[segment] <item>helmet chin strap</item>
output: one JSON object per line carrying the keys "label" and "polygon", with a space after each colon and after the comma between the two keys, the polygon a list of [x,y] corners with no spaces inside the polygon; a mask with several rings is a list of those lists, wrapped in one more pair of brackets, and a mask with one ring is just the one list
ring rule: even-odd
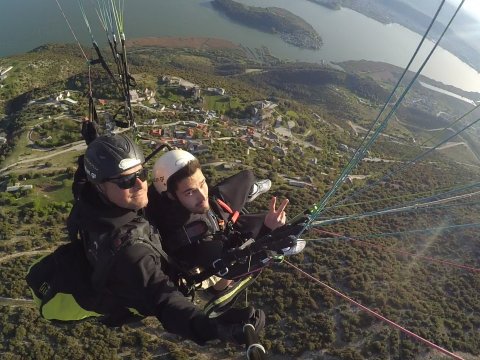
{"label": "helmet chin strap", "polygon": [[105,189],[103,183],[99,183],[101,184],[93,184],[98,193],[100,198],[105,204],[110,205],[117,206],[118,208],[118,205],[114,204],[108,197],[105,191]]}
{"label": "helmet chin strap", "polygon": [[103,183],[97,184],[93,183],[94,188],[98,191],[101,195],[106,196],[105,193]]}
{"label": "helmet chin strap", "polygon": [[178,201],[178,196],[177,198],[176,194],[173,193],[173,194],[169,191],[168,190],[164,192],[166,193],[166,194],[169,199]]}
{"label": "helmet chin strap", "polygon": [[98,184],[93,184],[93,185],[97,192],[99,197],[103,203],[107,204],[108,205],[113,206],[120,209],[123,209],[131,211],[139,211],[137,210],[131,209],[122,207],[116,204],[109,199],[105,191],[104,187],[102,183]]}

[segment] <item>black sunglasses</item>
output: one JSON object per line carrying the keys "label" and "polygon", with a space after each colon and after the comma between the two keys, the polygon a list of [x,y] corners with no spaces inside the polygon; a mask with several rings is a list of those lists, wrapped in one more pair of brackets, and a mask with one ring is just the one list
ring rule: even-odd
{"label": "black sunglasses", "polygon": [[147,180],[148,174],[148,170],[144,168],[143,168],[132,174],[130,174],[114,178],[106,179],[106,181],[111,182],[117,185],[119,188],[124,189],[128,189],[132,188],[135,184],[137,178],[141,180],[142,182]]}

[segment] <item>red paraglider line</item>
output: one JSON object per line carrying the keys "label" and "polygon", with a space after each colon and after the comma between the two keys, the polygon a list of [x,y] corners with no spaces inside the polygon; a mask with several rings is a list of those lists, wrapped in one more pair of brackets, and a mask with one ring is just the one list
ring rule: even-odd
{"label": "red paraglider line", "polygon": [[399,330],[409,336],[446,355],[458,360],[464,360],[463,358],[420,336],[381,315],[378,313],[361,304],[335,289],[324,283],[286,260],[284,260],[284,263],[290,266],[312,280],[336,294],[338,296],[346,300],[355,306],[359,308],[380,320]]}
{"label": "red paraglider line", "polygon": [[333,236],[345,238],[353,242],[355,242],[365,246],[368,246],[377,248],[391,252],[396,253],[403,255],[417,258],[441,264],[459,268],[473,272],[480,273],[480,269],[447,260],[434,258],[432,257],[419,255],[405,251],[401,250],[393,249],[390,247],[378,244],[374,244],[347,236],[338,233],[330,232],[325,230],[319,229],[315,230]]}

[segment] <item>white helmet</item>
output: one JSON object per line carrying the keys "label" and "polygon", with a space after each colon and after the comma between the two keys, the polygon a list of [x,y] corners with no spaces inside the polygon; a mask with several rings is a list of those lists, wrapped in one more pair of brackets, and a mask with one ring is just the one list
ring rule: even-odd
{"label": "white helmet", "polygon": [[153,177],[154,175],[153,183],[157,191],[160,193],[167,191],[167,182],[170,177],[178,171],[185,166],[191,161],[196,159],[192,154],[188,152],[183,150],[178,149],[169,151],[160,157],[155,163],[153,169]]}

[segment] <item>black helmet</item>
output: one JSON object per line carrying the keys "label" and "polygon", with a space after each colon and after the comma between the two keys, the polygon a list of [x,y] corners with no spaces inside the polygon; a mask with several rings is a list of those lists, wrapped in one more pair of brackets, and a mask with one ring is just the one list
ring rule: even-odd
{"label": "black helmet", "polygon": [[90,143],[86,151],[84,159],[84,167],[89,181],[93,183],[101,183],[120,174],[125,171],[136,166],[144,163],[144,156],[142,152],[132,139],[122,134],[103,136],[98,137]]}

